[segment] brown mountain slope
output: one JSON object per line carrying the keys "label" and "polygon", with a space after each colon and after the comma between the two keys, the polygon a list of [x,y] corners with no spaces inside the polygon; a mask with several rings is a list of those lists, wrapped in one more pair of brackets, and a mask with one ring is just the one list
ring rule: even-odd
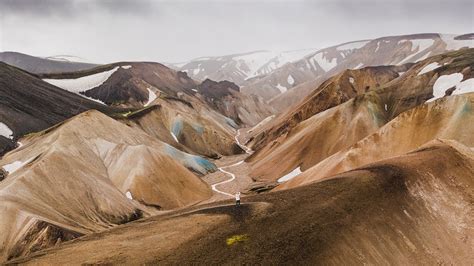
{"label": "brown mountain slope", "polygon": [[[166,95],[175,97],[180,93],[193,94],[192,88],[196,86],[195,82],[186,75],[186,73],[174,71],[159,63],[145,62],[119,62],[117,63],[100,66],[90,70],[64,73],[43,74],[39,76],[50,83],[67,90],[79,92],[87,96],[101,101],[109,105],[122,105],[140,107],[144,105],[149,99],[150,94],[148,89],[152,90],[158,95],[163,92]],[[93,80],[98,75],[103,75],[102,79],[94,80],[97,82],[84,82],[89,80]]]}
{"label": "brown mountain slope", "polygon": [[276,190],[291,188],[309,183],[319,179],[360,167],[364,165],[384,159],[404,154],[419,147],[424,144],[437,138],[450,139],[456,140],[470,147],[474,147],[474,137],[472,133],[474,129],[474,93],[452,96],[419,106],[403,113],[375,132],[346,149],[336,153],[315,165],[299,175],[277,187]]}
{"label": "brown mountain slope", "polygon": [[265,146],[261,149],[254,153],[252,157],[247,160],[252,166],[251,176],[254,180],[272,182],[299,167],[302,172],[333,154],[352,145],[361,139],[376,131],[388,121],[388,115],[383,103],[376,93],[368,93],[357,97],[335,107],[319,113],[304,121],[296,125],[289,134],[283,135],[270,145]]}
{"label": "brown mountain slope", "polygon": [[420,150],[403,156],[379,162],[314,184],[280,192],[263,194],[244,198],[244,204],[239,208],[229,205],[214,205],[174,212],[85,237],[78,241],[72,241],[52,249],[11,263],[44,264],[92,264],[96,263],[133,264],[253,264],[257,262],[264,264],[421,264],[446,264],[465,265],[472,261],[472,231],[469,227],[474,183],[471,174],[474,170],[474,155],[471,150],[457,143],[444,141],[431,144]]}
{"label": "brown mountain slope", "polygon": [[115,105],[141,107],[149,105],[154,99],[159,98],[165,99],[169,97],[183,100],[195,105],[207,104],[220,113],[232,119],[239,124],[244,123],[248,125],[256,124],[273,110],[256,97],[241,94],[237,85],[227,81],[217,82],[207,80],[200,84],[189,78],[185,72],[177,72],[159,63],[139,62],[120,62],[98,67],[92,70],[68,73],[50,74],[40,75],[43,79],[64,89],[77,92],[101,101],[109,105]]}
{"label": "brown mountain slope", "polygon": [[[273,140],[285,133],[290,132],[295,125],[317,113],[341,103],[356,95],[353,91],[353,86],[346,86],[357,84],[357,80],[363,80],[357,89],[358,94],[364,93],[368,85],[370,90],[375,90],[380,96],[389,114],[391,119],[403,112],[420,104],[433,97],[433,87],[439,77],[456,73],[462,74],[462,80],[470,79],[474,74],[472,70],[474,67],[474,49],[464,49],[459,51],[451,52],[431,57],[414,65],[399,77],[390,79],[385,78],[383,82],[372,83],[372,88],[370,81],[367,85],[363,84],[368,79],[366,78],[348,76],[347,73],[364,73],[373,79],[383,79],[384,75],[376,72],[368,73],[362,69],[355,72],[348,70],[326,81],[316,90],[303,101],[288,112],[281,115],[253,134],[254,138],[252,144],[256,151],[265,145],[271,144]],[[439,68],[420,74],[429,64],[439,64]],[[353,78],[354,84],[349,83],[351,77]],[[397,66],[391,71],[399,70]],[[390,67],[384,67],[383,68],[390,69]]]}
{"label": "brown mountain slope", "polygon": [[152,106],[144,110],[143,114],[133,115],[121,121],[130,126],[141,129],[148,134],[181,150],[202,155],[213,158],[217,158],[223,155],[231,155],[245,152],[236,144],[234,137],[236,125],[229,119],[223,116],[204,105],[192,105],[188,102],[182,100],[166,99],[158,98],[153,102]]}
{"label": "brown mountain slope", "polygon": [[254,126],[263,119],[271,115],[275,111],[267,105],[259,98],[255,96],[240,93],[240,88],[232,82],[224,81],[217,82],[207,79],[198,86],[199,96],[210,106],[224,115],[234,120],[238,124],[243,124],[249,126]]}
{"label": "brown mountain slope", "polygon": [[252,141],[253,148],[257,150],[270,143],[274,140],[289,132],[299,123],[318,113],[343,103],[354,97],[375,89],[385,83],[398,77],[398,74],[392,66],[383,66],[379,67],[369,67],[357,70],[347,70],[327,80],[302,102],[295,107],[291,109],[286,113],[282,114],[260,129],[252,134],[254,137]]}
{"label": "brown mountain slope", "polygon": [[2,260],[56,244],[56,239],[65,240],[84,234],[98,231],[139,217],[149,209],[145,206],[167,209],[193,204],[212,196],[209,186],[193,173],[204,174],[216,170],[215,165],[200,157],[186,154],[139,131],[128,127],[96,111],[89,111],[71,119],[64,123],[46,131],[34,134],[22,140],[25,145],[5,155],[0,164],[7,175],[0,183],[0,216],[10,218],[0,221],[0,256]]}

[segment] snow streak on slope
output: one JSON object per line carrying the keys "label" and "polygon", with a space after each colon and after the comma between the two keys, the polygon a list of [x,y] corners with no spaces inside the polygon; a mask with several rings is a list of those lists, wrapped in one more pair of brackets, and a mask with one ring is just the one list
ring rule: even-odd
{"label": "snow streak on slope", "polygon": [[27,164],[33,160],[33,158],[32,158],[25,161],[16,161],[9,164],[3,166],[2,168],[10,174],[12,174],[22,167]]}
{"label": "snow streak on slope", "polygon": [[418,76],[426,73],[436,69],[440,67],[442,65],[440,65],[436,62],[432,62],[434,63],[431,63],[427,65],[417,74]]}
{"label": "snow streak on slope", "polygon": [[294,169],[294,170],[282,177],[277,180],[278,183],[286,182],[286,181],[290,180],[296,176],[302,173],[300,169],[300,167],[298,167]]}

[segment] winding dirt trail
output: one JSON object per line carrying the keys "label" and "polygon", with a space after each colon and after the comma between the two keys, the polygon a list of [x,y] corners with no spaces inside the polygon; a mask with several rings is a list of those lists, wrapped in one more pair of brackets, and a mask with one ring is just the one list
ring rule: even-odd
{"label": "winding dirt trail", "polygon": [[[211,186],[213,191],[224,195],[230,197],[234,198],[234,195],[221,190],[217,189],[217,186],[231,182],[235,180],[236,179],[236,175],[234,173],[224,170],[225,169],[237,166],[243,163],[245,159],[236,163],[218,168],[218,170],[225,174],[230,176],[231,178],[214,184]],[[241,143],[240,142],[238,138],[240,135],[240,128],[235,136],[236,143],[237,143],[249,156],[252,152],[253,151],[246,146]]]}

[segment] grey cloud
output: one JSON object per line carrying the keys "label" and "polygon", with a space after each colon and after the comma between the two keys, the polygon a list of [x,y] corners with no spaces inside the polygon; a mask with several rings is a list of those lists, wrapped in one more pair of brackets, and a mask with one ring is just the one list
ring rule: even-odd
{"label": "grey cloud", "polygon": [[47,17],[51,16],[62,17],[81,16],[86,15],[92,12],[102,12],[124,14],[146,14],[153,10],[154,5],[153,5],[151,0],[0,0],[0,10],[2,10],[6,16],[29,15],[39,17]]}
{"label": "grey cloud", "polygon": [[160,1],[144,0],[0,0],[0,10],[4,15],[0,17],[0,50],[13,50],[38,55],[71,54],[97,62],[108,62],[124,60],[180,61],[201,56],[229,54],[263,49],[276,50],[287,50],[303,48],[320,48],[344,42],[393,35],[427,32],[460,33],[473,32],[473,2],[462,0],[320,0],[306,1],[302,0],[270,1],[225,0],[221,1],[201,0]]}

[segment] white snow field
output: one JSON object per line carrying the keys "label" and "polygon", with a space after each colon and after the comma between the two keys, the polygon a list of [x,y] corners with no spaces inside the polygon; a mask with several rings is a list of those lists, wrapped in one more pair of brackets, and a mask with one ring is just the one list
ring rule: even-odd
{"label": "white snow field", "polygon": [[467,93],[474,92],[474,78],[470,78],[457,84],[456,87],[455,92],[454,90],[453,95],[462,94]]}
{"label": "white snow field", "polygon": [[416,75],[419,76],[434,70],[442,66],[440,65],[436,62],[432,63],[431,63],[427,65],[422,69],[421,70],[421,71]]}
{"label": "white snow field", "polygon": [[110,70],[86,76],[81,77],[76,79],[44,79],[44,81],[63,89],[78,94],[85,91],[92,89],[101,85],[116,71],[121,67],[116,67]]}
{"label": "white snow field", "polygon": [[298,175],[302,173],[300,169],[300,167],[298,167],[294,169],[294,170],[282,177],[277,180],[278,183],[282,183],[292,179]]}
{"label": "white snow field", "polygon": [[0,136],[2,136],[6,138],[13,139],[13,131],[6,125],[4,123],[0,122]]}
{"label": "white snow field", "polygon": [[336,58],[334,58],[330,60],[326,59],[322,52],[319,52],[309,59],[309,60],[315,70],[316,68],[315,63],[317,63],[326,73],[337,65],[337,61]]}
{"label": "white snow field", "polygon": [[460,84],[464,76],[460,73],[452,73],[454,74],[444,75],[440,76],[436,81],[433,86],[433,93],[434,97],[428,100],[427,102],[431,102],[444,96],[445,96],[446,89],[447,90]]}

